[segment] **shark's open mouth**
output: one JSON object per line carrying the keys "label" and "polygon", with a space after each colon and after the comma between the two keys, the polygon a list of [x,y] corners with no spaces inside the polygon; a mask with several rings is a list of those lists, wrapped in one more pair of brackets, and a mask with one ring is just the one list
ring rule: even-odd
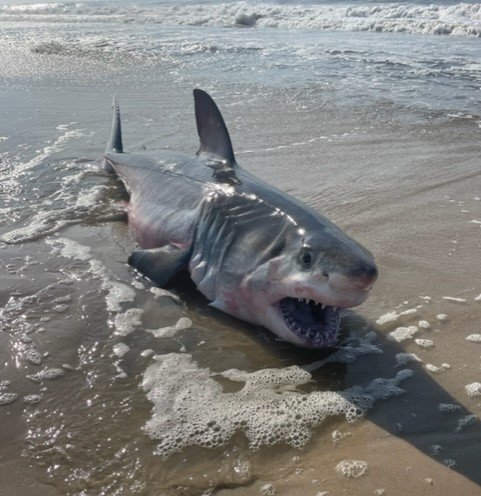
{"label": "shark's open mouth", "polygon": [[294,298],[286,297],[279,302],[281,314],[288,328],[292,332],[308,346],[318,348],[331,346],[335,344],[339,332],[340,314],[340,310],[334,307],[320,304],[313,301],[301,300]]}

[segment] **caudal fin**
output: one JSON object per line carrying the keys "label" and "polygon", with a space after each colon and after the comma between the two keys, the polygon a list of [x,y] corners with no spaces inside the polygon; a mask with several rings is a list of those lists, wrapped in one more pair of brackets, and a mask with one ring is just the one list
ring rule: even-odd
{"label": "caudal fin", "polygon": [[111,133],[109,141],[106,149],[106,153],[123,153],[123,146],[121,128],[121,122],[120,111],[118,101],[116,96],[114,96],[113,101],[113,116]]}

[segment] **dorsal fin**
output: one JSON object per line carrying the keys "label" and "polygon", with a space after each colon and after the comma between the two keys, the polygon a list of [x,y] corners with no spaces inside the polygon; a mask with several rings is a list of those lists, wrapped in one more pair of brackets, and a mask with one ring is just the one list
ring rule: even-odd
{"label": "dorsal fin", "polygon": [[114,95],[113,100],[113,117],[111,133],[109,141],[106,149],[106,153],[113,152],[119,153],[123,153],[123,146],[121,128],[121,124],[120,111],[118,101],[116,95]]}
{"label": "dorsal fin", "polygon": [[234,154],[230,137],[223,118],[217,106],[211,97],[205,91],[198,89],[194,89],[195,113],[196,117],[197,129],[200,140],[200,147],[197,154],[207,154],[217,156],[224,166],[224,169],[231,168],[236,164]]}

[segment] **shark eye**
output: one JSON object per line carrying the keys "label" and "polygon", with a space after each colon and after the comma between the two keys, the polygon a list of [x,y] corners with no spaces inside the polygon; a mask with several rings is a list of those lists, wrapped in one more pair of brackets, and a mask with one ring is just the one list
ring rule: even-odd
{"label": "shark eye", "polygon": [[303,267],[307,268],[311,266],[312,260],[312,255],[310,251],[304,251],[301,256],[301,262],[303,266]]}

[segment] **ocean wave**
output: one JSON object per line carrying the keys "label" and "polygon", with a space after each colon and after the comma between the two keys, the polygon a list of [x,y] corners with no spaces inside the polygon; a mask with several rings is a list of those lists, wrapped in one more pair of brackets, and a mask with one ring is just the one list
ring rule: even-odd
{"label": "ocean wave", "polygon": [[227,46],[218,43],[204,42],[190,42],[182,40],[165,40],[161,42],[141,36],[137,37],[133,36],[125,40],[114,40],[97,35],[72,37],[66,40],[59,39],[40,41],[27,40],[29,51],[34,54],[44,56],[85,57],[94,58],[107,55],[110,59],[121,58],[124,63],[137,63],[141,61],[145,64],[157,64],[160,59],[165,62],[169,61],[178,63],[180,59],[201,55],[217,54],[223,57],[228,57],[235,55],[249,54],[264,51],[263,47],[253,43],[243,44],[237,43]]}
{"label": "ocean wave", "polygon": [[200,4],[191,5],[183,4],[172,4],[127,6],[120,4],[106,3],[94,4],[86,2],[74,3],[43,3],[23,5],[9,5],[0,7],[0,21],[83,22],[107,22],[203,26],[254,27],[297,29],[396,32],[438,35],[451,35],[481,37],[481,3],[461,3],[453,5],[422,5],[411,3],[390,3],[350,5],[331,4],[315,5],[296,5],[258,4],[243,2]]}

